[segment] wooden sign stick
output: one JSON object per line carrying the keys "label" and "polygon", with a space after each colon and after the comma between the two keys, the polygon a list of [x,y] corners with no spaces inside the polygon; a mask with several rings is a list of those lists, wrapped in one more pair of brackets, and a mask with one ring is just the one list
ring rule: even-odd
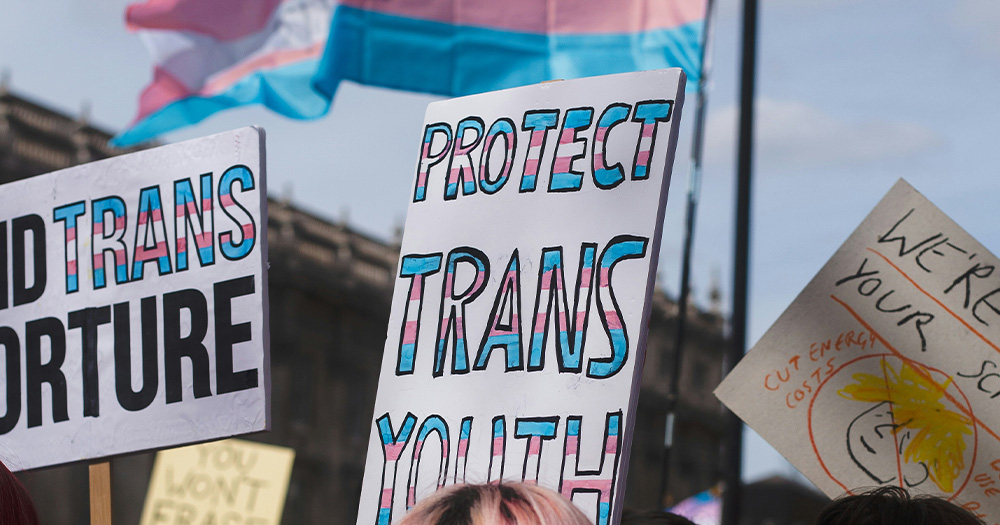
{"label": "wooden sign stick", "polygon": [[90,463],[89,470],[90,502],[90,521],[91,525],[112,525],[111,483],[110,474],[111,469],[109,461]]}

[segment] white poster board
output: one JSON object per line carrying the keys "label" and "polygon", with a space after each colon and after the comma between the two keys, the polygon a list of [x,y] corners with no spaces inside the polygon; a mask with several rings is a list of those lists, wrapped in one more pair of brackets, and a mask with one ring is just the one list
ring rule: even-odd
{"label": "white poster board", "polygon": [[683,72],[673,69],[548,83],[435,103],[428,107],[401,253],[368,452],[358,523],[387,525],[440,486],[465,481],[527,480],[562,491],[602,525],[619,514],[641,367],[663,217],[684,88]]}
{"label": "white poster board", "polygon": [[234,439],[158,451],[142,513],[140,525],[210,524],[257,525],[280,525],[295,453],[294,449]]}
{"label": "white poster board", "polygon": [[15,471],[232,436],[267,429],[269,412],[269,381],[266,253],[266,201],[263,129],[244,129],[95,162],[0,186],[0,378],[0,457]]}
{"label": "white poster board", "polygon": [[913,492],[937,494],[961,503],[993,523],[1000,519],[1000,345],[1000,261],[903,180],[899,181],[846,241],[715,392],[719,398],[830,497],[880,485],[899,485]]}

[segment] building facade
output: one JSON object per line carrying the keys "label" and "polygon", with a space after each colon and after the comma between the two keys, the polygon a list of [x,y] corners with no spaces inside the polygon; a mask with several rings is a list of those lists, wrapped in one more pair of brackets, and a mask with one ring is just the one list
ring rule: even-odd
{"label": "building facade", "polygon": [[[247,438],[294,448],[297,453],[283,519],[286,524],[352,523],[356,514],[399,250],[398,242],[381,240],[305,212],[286,202],[271,200],[268,220],[272,387],[272,431]],[[688,341],[682,365],[673,455],[666,498],[662,498],[664,433],[678,319],[676,303],[658,290],[654,298],[627,488],[626,505],[637,508],[659,508],[715,485],[719,479],[719,451],[724,427],[720,405],[711,392],[720,381],[722,354],[725,345],[723,320],[719,314],[689,308]],[[0,84],[0,184],[127,152],[108,147],[109,132],[92,127],[85,116],[73,118],[11,93]],[[89,513],[87,465],[73,465],[22,473],[46,524],[76,524]],[[148,453],[112,459],[113,505],[116,523],[138,523],[154,457]],[[0,436],[0,456],[7,460],[17,452],[4,450]]]}

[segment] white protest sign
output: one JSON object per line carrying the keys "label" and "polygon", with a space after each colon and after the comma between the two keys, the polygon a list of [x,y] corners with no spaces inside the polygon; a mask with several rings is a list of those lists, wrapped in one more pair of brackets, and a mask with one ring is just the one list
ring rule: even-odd
{"label": "white protest sign", "polygon": [[940,495],[963,504],[995,524],[1000,518],[1000,346],[1000,261],[904,181],[899,181],[847,240],[716,391],[717,396],[829,496],[880,485],[901,486],[911,491]]}
{"label": "white protest sign", "polygon": [[157,453],[140,525],[172,525],[183,524],[216,525],[276,525],[280,523],[295,453],[294,449],[240,440],[231,439],[166,450]]}
{"label": "white protest sign", "polygon": [[266,260],[266,202],[263,130],[244,129],[91,163],[0,186],[0,361],[3,391],[0,395],[0,437],[5,461],[16,469],[27,469],[206,440],[263,430],[268,424],[269,384]]}
{"label": "white protest sign", "polygon": [[428,107],[402,246],[357,523],[386,525],[443,484],[525,479],[563,492],[603,525],[619,512],[630,442],[663,217],[684,88],[683,72],[673,69],[549,83],[434,103]]}

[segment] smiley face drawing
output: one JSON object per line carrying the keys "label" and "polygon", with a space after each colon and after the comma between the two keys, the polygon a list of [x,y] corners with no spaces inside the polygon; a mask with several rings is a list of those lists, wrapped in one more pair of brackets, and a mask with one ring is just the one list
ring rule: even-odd
{"label": "smiley face drawing", "polygon": [[[925,461],[910,462],[906,460],[905,449],[907,444],[911,442],[915,431],[907,428],[905,421],[897,421],[893,412],[894,405],[886,401],[873,406],[856,417],[850,424],[847,431],[847,443],[848,453],[853,463],[878,485],[896,484],[901,474],[905,488],[921,487],[930,477],[930,471]],[[881,461],[884,457],[892,458],[889,462]],[[894,460],[897,465],[891,465]]]}
{"label": "smiley face drawing", "polygon": [[[976,445],[976,427],[965,397],[944,373],[910,360],[891,355],[877,355],[858,359],[842,367],[817,393],[810,411],[811,433],[815,436],[814,449],[827,474],[846,491],[850,487],[892,485],[924,492],[952,496],[961,491],[970,472]],[[836,418],[821,415],[838,414]]]}

